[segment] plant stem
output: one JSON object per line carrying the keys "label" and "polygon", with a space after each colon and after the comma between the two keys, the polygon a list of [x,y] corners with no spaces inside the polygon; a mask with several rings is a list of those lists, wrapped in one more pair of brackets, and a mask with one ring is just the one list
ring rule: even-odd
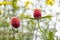
{"label": "plant stem", "polygon": [[38,29],[35,31],[37,31],[35,35],[35,40],[37,40],[37,35]]}
{"label": "plant stem", "polygon": [[39,23],[39,20],[37,20],[38,24],[39,31],[42,32],[42,30]]}
{"label": "plant stem", "polygon": [[44,39],[45,40],[47,40],[47,37],[45,33],[41,28],[40,25],[39,20],[37,20],[38,24],[39,33],[40,31],[41,33],[41,34]]}
{"label": "plant stem", "polygon": [[13,37],[15,40],[15,31],[12,27],[13,33]]}
{"label": "plant stem", "polygon": [[39,26],[39,20],[37,20],[38,26],[36,31],[37,31],[36,33],[35,40],[37,40],[37,34],[38,30]]}
{"label": "plant stem", "polygon": [[[24,14],[26,10],[25,7],[22,13],[23,14]],[[24,26],[22,25],[22,34],[23,32],[23,27]],[[22,14],[22,19],[23,19],[23,15]],[[22,40],[23,38],[23,34],[22,35]],[[22,23],[23,24],[23,21],[22,22]]]}

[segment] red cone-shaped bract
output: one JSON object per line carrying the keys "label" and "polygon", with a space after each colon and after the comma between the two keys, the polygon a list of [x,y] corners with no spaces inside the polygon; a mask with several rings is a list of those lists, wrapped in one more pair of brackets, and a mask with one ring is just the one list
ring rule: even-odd
{"label": "red cone-shaped bract", "polygon": [[35,19],[37,19],[41,18],[41,14],[42,16],[41,11],[40,9],[36,9],[35,8],[34,13],[33,15]]}
{"label": "red cone-shaped bract", "polygon": [[12,17],[11,19],[11,23],[12,27],[16,28],[20,27],[20,20],[16,17]]}

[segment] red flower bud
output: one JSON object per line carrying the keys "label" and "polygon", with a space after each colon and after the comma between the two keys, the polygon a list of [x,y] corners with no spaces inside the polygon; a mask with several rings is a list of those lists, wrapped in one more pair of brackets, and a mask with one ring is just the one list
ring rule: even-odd
{"label": "red flower bud", "polygon": [[12,27],[16,28],[20,27],[20,20],[16,17],[12,17],[11,19],[11,23]]}
{"label": "red flower bud", "polygon": [[41,15],[41,10],[40,9],[36,9],[35,8],[34,13],[33,15],[35,19],[37,19],[41,18],[42,14]]}

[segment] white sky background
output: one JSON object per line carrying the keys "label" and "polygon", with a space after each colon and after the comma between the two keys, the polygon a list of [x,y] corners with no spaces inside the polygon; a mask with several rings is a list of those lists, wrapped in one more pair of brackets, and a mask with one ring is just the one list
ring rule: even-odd
{"label": "white sky background", "polygon": [[[34,5],[30,5],[28,6],[30,10],[28,10],[25,12],[25,14],[30,14],[33,17],[33,10],[32,9],[38,8],[42,10],[42,16],[44,16],[50,14],[54,16],[52,19],[50,23],[50,27],[53,27],[54,23],[56,23],[56,28],[59,31],[56,33],[57,36],[60,36],[60,22],[58,20],[60,20],[60,6],[57,5],[60,5],[59,2],[60,0],[55,0],[55,4],[53,6],[49,6],[44,3],[45,2],[45,0],[42,0],[40,1],[39,5],[37,3],[39,2],[37,0],[28,0],[31,1]],[[19,0],[17,4],[18,6],[24,6],[26,4],[24,2],[27,1],[27,0]],[[20,9],[18,13],[22,13],[23,10]],[[2,5],[0,9],[2,9],[3,10],[3,6]],[[42,8],[38,6],[41,5],[42,6]],[[57,17],[56,14],[59,14]],[[43,12],[43,10],[45,10],[45,12]],[[0,0],[0,3],[2,0]],[[56,20],[56,18],[58,19]],[[36,7],[35,6],[36,5]],[[50,11],[50,10],[52,10]],[[51,11],[53,11],[51,12]],[[36,4],[37,4],[37,5]],[[9,8],[9,7],[8,7]],[[10,7],[11,8],[11,7]],[[18,14],[19,15],[19,14]]]}

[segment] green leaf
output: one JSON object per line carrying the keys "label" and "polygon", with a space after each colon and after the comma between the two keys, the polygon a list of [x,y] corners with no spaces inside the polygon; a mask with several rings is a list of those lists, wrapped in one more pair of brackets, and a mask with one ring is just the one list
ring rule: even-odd
{"label": "green leaf", "polygon": [[49,31],[48,36],[48,40],[54,40],[54,37],[53,32]]}
{"label": "green leaf", "polygon": [[45,16],[40,18],[42,19],[46,18],[51,19],[52,16],[50,15]]}
{"label": "green leaf", "polygon": [[[45,19],[46,18],[51,19],[52,16],[51,15],[48,15],[43,17],[39,18],[41,19]],[[27,18],[30,19],[37,20],[35,18]]]}

